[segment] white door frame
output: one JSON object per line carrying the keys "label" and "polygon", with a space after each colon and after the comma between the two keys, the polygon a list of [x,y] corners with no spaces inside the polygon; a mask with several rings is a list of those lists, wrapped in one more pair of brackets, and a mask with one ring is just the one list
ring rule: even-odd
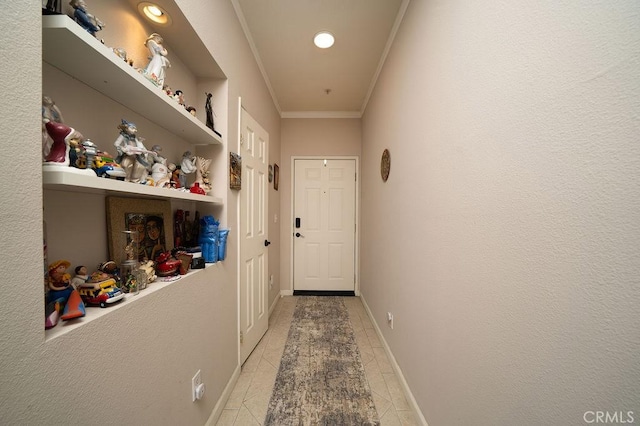
{"label": "white door frame", "polygon": [[[240,366],[244,362],[242,340],[243,324],[242,315],[243,311],[242,288],[242,278],[243,247],[247,247],[241,234],[242,230],[242,223],[247,217],[243,215],[242,204],[242,200],[247,190],[244,186],[237,194],[237,222],[239,231],[237,232],[238,246],[237,281],[237,299],[238,313],[237,317],[238,341],[238,363]],[[238,111],[238,126],[239,128],[237,152],[244,155],[245,151],[243,151],[247,145],[243,146],[242,138],[244,133],[243,116],[246,114],[249,120],[262,130],[266,136],[266,144],[264,151],[265,160],[264,167],[264,183],[265,187],[263,216],[264,220],[265,242],[268,238],[268,206],[269,186],[266,181],[268,160],[268,134],[252,116],[243,108],[241,98],[239,98]],[[265,327],[264,332],[261,332],[260,337],[261,339],[268,328],[268,317],[269,313],[268,298],[268,287],[264,295],[264,315],[260,321],[266,321],[260,325]],[[268,250],[262,246],[262,240],[260,243],[261,250],[264,249],[264,256],[267,260],[264,265],[264,285],[268,286]],[[258,339],[253,347],[248,350],[249,346],[244,348],[247,355],[257,346]],[[250,345],[251,339],[245,339],[244,345]],[[246,180],[245,170],[242,170],[243,180]],[[256,328],[259,333],[260,328]],[[243,169],[245,164],[243,160]]]}
{"label": "white door frame", "polygon": [[355,220],[356,232],[355,230],[354,259],[355,285],[354,291],[356,296],[360,295],[359,288],[360,290],[359,281],[360,271],[359,252],[360,242],[359,235],[360,228],[359,224],[360,220],[359,208],[360,202],[360,183],[359,160],[358,156],[339,156],[292,156],[290,166],[291,183],[290,184],[291,191],[290,208],[290,222],[289,226],[290,232],[289,236],[290,240],[290,266],[289,277],[290,275],[289,285],[290,285],[288,294],[293,294],[294,288],[294,238],[295,230],[294,226],[295,196],[295,175],[294,170],[295,164],[295,160],[355,160],[356,179],[355,192]]}

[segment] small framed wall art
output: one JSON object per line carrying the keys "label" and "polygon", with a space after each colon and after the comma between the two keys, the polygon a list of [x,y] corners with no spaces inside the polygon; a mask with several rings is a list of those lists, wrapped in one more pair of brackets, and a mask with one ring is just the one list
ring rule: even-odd
{"label": "small framed wall art", "polygon": [[242,163],[241,156],[236,153],[230,152],[230,189],[239,190],[241,189],[241,175]]}
{"label": "small framed wall art", "polygon": [[389,176],[390,170],[390,154],[388,149],[385,149],[382,154],[381,161],[381,167],[380,165],[381,172],[381,176],[383,181],[386,182]]}
{"label": "small framed wall art", "polygon": [[278,191],[279,183],[279,167],[278,165],[274,163],[274,175],[273,180],[274,188],[277,192]]}

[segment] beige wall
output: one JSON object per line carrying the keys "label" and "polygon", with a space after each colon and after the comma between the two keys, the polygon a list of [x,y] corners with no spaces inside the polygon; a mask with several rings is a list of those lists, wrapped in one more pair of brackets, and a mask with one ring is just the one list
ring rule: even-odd
{"label": "beige wall", "polygon": [[[363,119],[361,289],[427,421],[432,425],[501,425],[584,424],[584,411],[634,411],[636,422],[640,414],[639,238],[640,208],[640,118],[640,53],[638,46],[640,4],[635,1],[532,2],[428,1],[412,0]],[[384,148],[391,150],[391,173],[387,183],[380,181],[380,156]],[[386,327],[385,314],[394,313],[394,330]]]}
{"label": "beige wall", "polygon": [[282,141],[280,163],[280,180],[279,191],[281,195],[280,211],[281,227],[280,269],[281,273],[280,288],[285,294],[289,294],[293,291],[291,279],[291,247],[292,237],[291,198],[291,165],[292,157],[297,156],[361,156],[361,119],[295,119],[283,119],[281,127]]}
{"label": "beige wall", "polygon": [[[249,113],[269,134],[269,162],[274,163],[280,158],[281,140],[280,132],[281,120],[250,49],[232,6],[231,2],[195,2],[184,0],[179,0],[178,3],[190,22],[223,70],[229,75],[229,88],[228,123],[229,131],[228,142],[230,151],[239,152],[238,129],[239,125],[238,108],[238,98],[242,98],[242,104]],[[272,243],[269,252],[269,275],[274,275],[274,286],[269,292],[269,307],[274,304],[279,293],[277,284],[280,273],[280,254],[278,250],[280,235],[279,223],[271,221],[269,225],[269,239]],[[269,191],[269,216],[272,220],[275,215],[280,215],[280,194],[272,188]],[[236,215],[239,204],[238,191],[229,191],[228,208],[232,209],[232,215]],[[231,230],[239,231],[239,224]],[[234,238],[238,236],[236,231]]]}
{"label": "beige wall", "polygon": [[[42,80],[40,10],[33,4],[15,2],[6,6],[0,19],[0,39],[8,59],[0,64],[0,76],[6,85],[2,105],[3,147],[12,161],[0,161],[0,168],[4,181],[1,191],[4,202],[0,206],[3,239],[1,273],[0,292],[3,308],[0,313],[0,424],[205,424],[237,366],[237,239],[230,240],[228,260],[202,272],[189,286],[172,285],[150,294],[54,339],[45,340],[43,324],[42,277],[42,194],[40,140],[40,113]],[[228,134],[224,135],[230,149],[237,151],[238,126],[237,100],[240,95],[250,112],[270,134],[270,156],[280,158],[280,120],[247,43],[230,2],[199,3],[197,9],[186,1],[178,1],[180,6],[228,77]],[[226,199],[225,216],[233,236],[237,229],[237,193],[227,189],[221,196]],[[205,399],[195,404],[190,399],[190,379],[199,368],[207,388]],[[106,17],[114,1],[95,0],[89,4],[96,16]],[[113,21],[100,35],[108,41],[110,32],[117,35],[118,21]],[[279,210],[278,194],[271,194],[271,215]],[[280,260],[276,252],[270,259],[276,270]]]}

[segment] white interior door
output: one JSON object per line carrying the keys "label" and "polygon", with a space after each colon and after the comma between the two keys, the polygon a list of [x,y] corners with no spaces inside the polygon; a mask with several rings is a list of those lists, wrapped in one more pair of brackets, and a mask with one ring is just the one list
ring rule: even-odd
{"label": "white interior door", "polygon": [[294,290],[341,291],[355,291],[355,226],[356,163],[354,159],[294,159],[294,212],[293,216]]}
{"label": "white interior door", "polygon": [[268,326],[268,250],[265,242],[268,237],[267,205],[268,201],[268,133],[242,108],[241,117],[241,130],[240,153],[242,161],[240,198],[240,254],[240,346],[241,364],[245,361],[267,330]]}

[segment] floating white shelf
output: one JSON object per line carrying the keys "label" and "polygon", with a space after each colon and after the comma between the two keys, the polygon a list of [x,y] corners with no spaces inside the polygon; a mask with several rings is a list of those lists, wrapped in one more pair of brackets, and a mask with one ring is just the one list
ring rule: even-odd
{"label": "floating white shelf", "polygon": [[138,295],[130,294],[126,294],[124,299],[111,306],[105,308],[90,306],[86,306],[86,316],[77,319],[66,321],[60,320],[56,326],[48,330],[45,330],[45,340],[50,340],[63,335],[88,323],[109,314],[116,312],[123,307],[163,289],[173,284],[182,285],[188,285],[193,282],[194,278],[208,269],[216,266],[219,263],[209,263],[202,269],[191,270],[185,275],[175,277],[170,281],[163,281],[163,278],[159,278],[155,281],[149,284],[146,289],[140,291]]}
{"label": "floating white shelf", "polygon": [[221,198],[171,189],[155,187],[107,178],[102,178],[85,174],[75,168],[58,166],[44,166],[43,171],[43,188],[47,189],[107,195],[126,196],[141,198],[160,198],[185,200],[222,205],[223,202]]}
{"label": "floating white shelf", "polygon": [[42,15],[43,35],[43,60],[126,107],[139,113],[159,126],[195,145],[220,144],[223,140],[204,124],[171,99],[159,88],[119,57],[109,48],[101,43],[66,15]]}

